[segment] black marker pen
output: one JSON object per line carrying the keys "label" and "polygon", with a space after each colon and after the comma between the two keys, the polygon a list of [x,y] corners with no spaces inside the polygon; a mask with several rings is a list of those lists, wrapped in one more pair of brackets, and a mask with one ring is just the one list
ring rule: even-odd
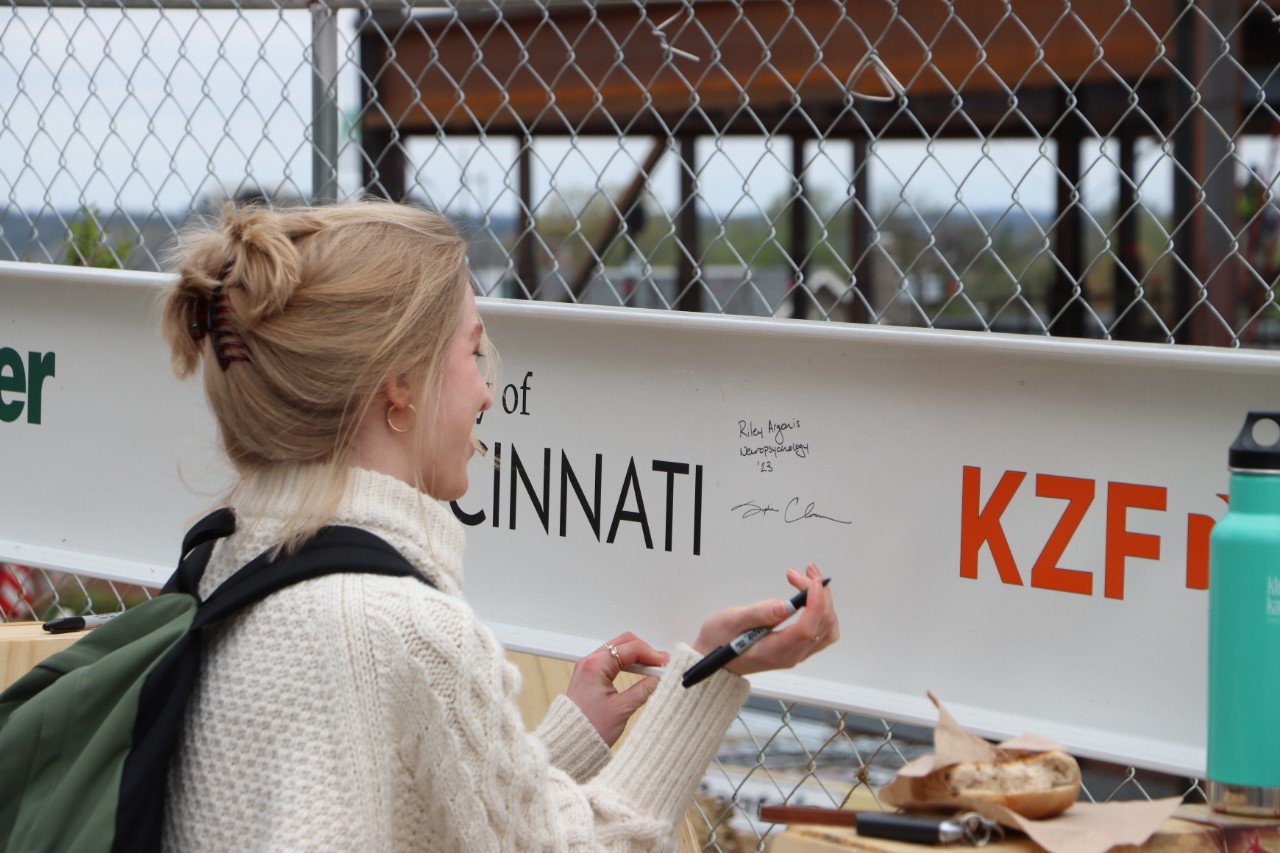
{"label": "black marker pen", "polygon": [[[771,631],[771,627],[757,627],[744,632],[732,641],[715,649],[683,673],[682,686],[688,688],[711,676],[749,648],[760,639]],[[788,618],[805,605],[807,598],[807,588],[794,596],[787,602],[788,611],[784,619]],[[830,578],[825,578],[822,582],[823,587],[828,585]]]}
{"label": "black marker pen", "polygon": [[119,612],[106,614],[66,617],[56,619],[43,623],[43,630],[52,633],[66,633],[80,631],[96,627],[119,615]]}

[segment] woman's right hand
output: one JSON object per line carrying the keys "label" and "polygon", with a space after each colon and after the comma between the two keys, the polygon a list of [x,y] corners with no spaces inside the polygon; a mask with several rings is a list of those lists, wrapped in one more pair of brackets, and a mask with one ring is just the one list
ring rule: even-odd
{"label": "woman's right hand", "polygon": [[[810,564],[804,574],[788,568],[787,580],[799,590],[807,590],[806,605],[799,612],[799,617],[794,623],[767,634],[726,666],[729,671],[742,675],[792,667],[835,642],[839,636],[839,627],[830,592],[822,583],[823,577],[816,564]],[[744,606],[727,608],[714,614],[704,623],[694,644],[695,650],[704,655],[731,641],[744,632],[758,626],[773,627],[788,618],[785,600],[771,599]]]}
{"label": "woman's right hand", "polygon": [[669,660],[669,654],[657,650],[630,632],[625,632],[582,659],[575,665],[565,695],[577,705],[610,748],[617,741],[632,714],[644,704],[657,686],[658,679],[649,675],[620,692],[613,683],[627,665],[662,666]]}

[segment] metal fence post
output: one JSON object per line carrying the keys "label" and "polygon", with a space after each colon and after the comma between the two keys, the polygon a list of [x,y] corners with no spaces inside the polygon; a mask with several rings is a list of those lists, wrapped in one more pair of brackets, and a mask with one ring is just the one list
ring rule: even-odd
{"label": "metal fence post", "polygon": [[312,111],[310,128],[312,147],[312,197],[314,204],[335,201],[338,196],[337,162],[339,145],[339,108],[337,100],[338,36],[335,10],[324,0],[314,0],[309,5],[312,27],[310,59],[312,67]]}

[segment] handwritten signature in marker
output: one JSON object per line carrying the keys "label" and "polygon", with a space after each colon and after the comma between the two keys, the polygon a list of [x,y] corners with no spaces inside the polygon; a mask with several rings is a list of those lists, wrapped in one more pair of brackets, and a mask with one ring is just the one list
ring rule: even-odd
{"label": "handwritten signature in marker", "polygon": [[[816,502],[811,501],[802,507],[800,497],[793,497],[786,505],[782,518],[787,523],[793,523],[808,519],[817,519],[850,526],[851,521],[842,520],[816,511]],[[730,509],[734,512],[740,512],[743,519],[755,517],[767,518],[769,513],[780,513],[777,508],[767,503],[763,505],[756,501],[752,500],[738,504]]]}
{"label": "handwritten signature in marker", "polygon": [[732,507],[731,511],[735,512],[742,510],[741,518],[744,519],[757,516],[766,517],[768,513],[776,513],[780,511],[777,508],[771,505],[762,506],[754,501],[749,501]]}
{"label": "handwritten signature in marker", "polygon": [[801,499],[794,497],[787,505],[784,515],[784,520],[788,523],[792,523],[806,519],[819,519],[846,525],[852,524],[852,521],[841,520],[815,511],[815,502],[810,501],[799,515],[795,514],[795,510],[799,505]]}

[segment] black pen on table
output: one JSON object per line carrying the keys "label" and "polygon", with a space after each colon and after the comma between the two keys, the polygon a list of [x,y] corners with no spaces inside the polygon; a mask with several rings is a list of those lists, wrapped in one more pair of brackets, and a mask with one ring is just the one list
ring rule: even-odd
{"label": "black pen on table", "polygon": [[[773,629],[769,627],[755,627],[743,633],[729,643],[715,649],[684,672],[682,683],[683,687],[688,688],[704,680],[725,666]],[[808,590],[804,589],[787,601],[788,612],[784,620],[788,618],[806,604]],[[821,585],[826,586],[831,578],[824,578]]]}
{"label": "black pen on table", "polygon": [[65,633],[81,631],[91,629],[107,622],[119,615],[119,613],[111,613],[107,614],[65,617],[43,622],[43,630],[52,633]]}

